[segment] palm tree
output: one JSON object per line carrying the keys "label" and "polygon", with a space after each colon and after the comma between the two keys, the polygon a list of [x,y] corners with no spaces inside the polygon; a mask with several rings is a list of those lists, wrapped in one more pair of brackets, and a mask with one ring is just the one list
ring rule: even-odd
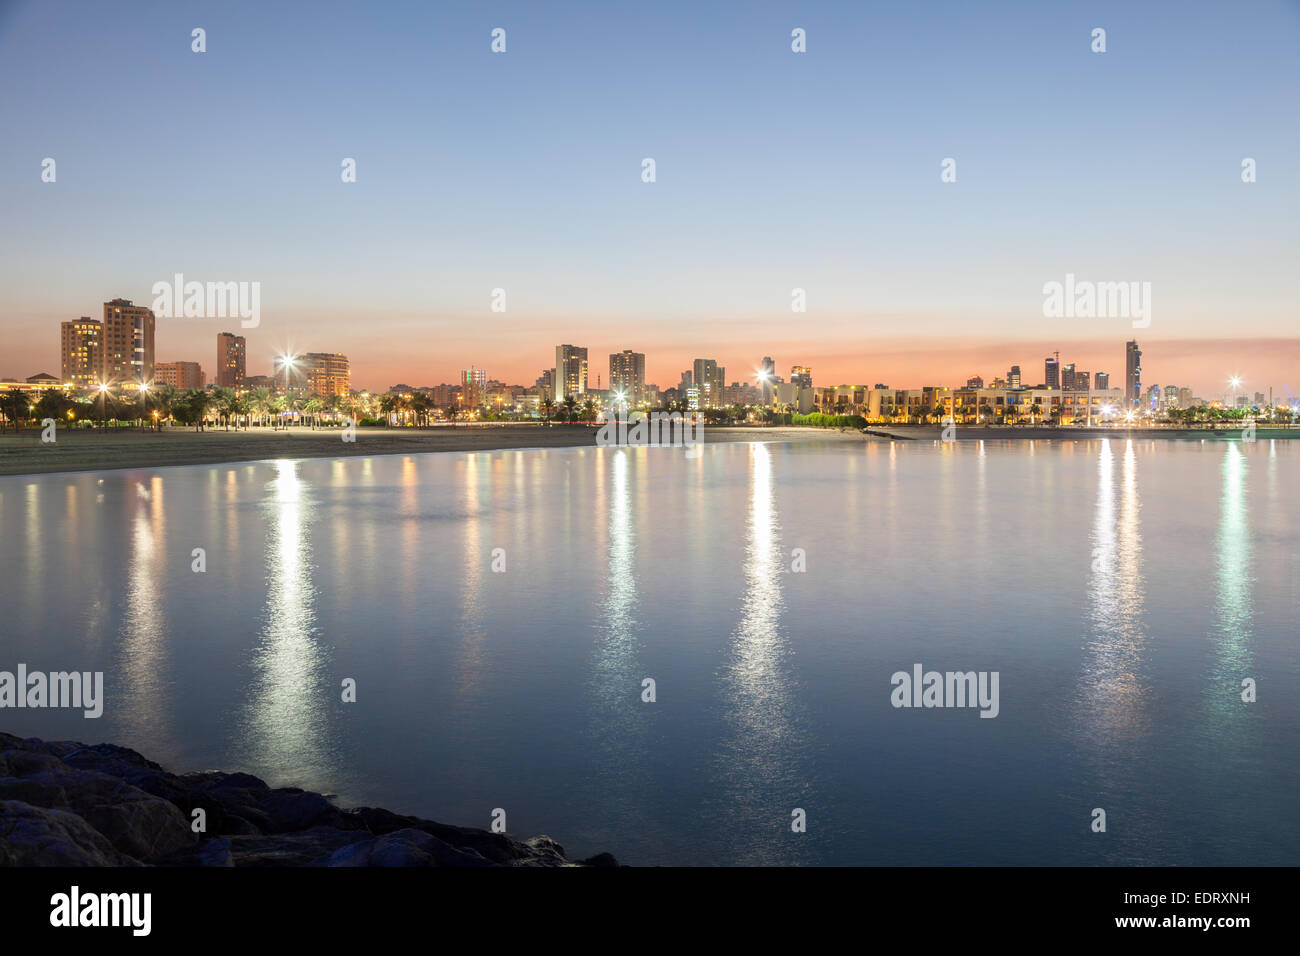
{"label": "palm tree", "polygon": [[271,401],[271,391],[265,387],[261,387],[251,390],[247,395],[250,413],[257,416],[260,424],[264,424],[266,416],[270,409]]}
{"label": "palm tree", "polygon": [[27,395],[18,389],[9,389],[0,399],[0,409],[7,420],[13,422],[16,433],[20,423],[28,418],[30,404]]}
{"label": "palm tree", "polygon": [[582,403],[582,407],[585,421],[594,421],[596,412],[596,406],[594,400],[588,399]]}
{"label": "palm tree", "polygon": [[318,422],[318,417],[320,412],[324,407],[323,401],[316,397],[312,397],[302,404],[302,410],[305,416],[310,416],[311,420],[311,427],[315,428]]}
{"label": "palm tree", "polygon": [[223,420],[227,431],[229,430],[229,420],[236,397],[234,391],[229,388],[218,386],[212,389],[212,404],[220,422]]}
{"label": "palm tree", "polygon": [[428,418],[433,405],[432,401],[429,396],[422,392],[416,392],[411,397],[409,401],[410,408],[414,414],[417,426],[428,424]]}
{"label": "palm tree", "polygon": [[202,430],[207,409],[212,400],[209,393],[201,389],[191,389],[179,398],[173,407],[173,412],[182,423],[192,425],[198,430]]}
{"label": "palm tree", "polygon": [[391,416],[400,408],[400,398],[397,394],[389,393],[382,396],[379,401],[379,406],[384,417],[385,425],[390,424]]}
{"label": "palm tree", "polygon": [[175,405],[181,395],[179,391],[174,385],[166,384],[155,389],[152,394],[153,402],[160,415],[159,426],[161,429],[161,420],[171,420]]}
{"label": "palm tree", "polygon": [[562,403],[565,409],[565,413],[568,421],[572,422],[578,405],[577,398],[573,395],[569,395],[564,398]]}
{"label": "palm tree", "polygon": [[547,395],[542,398],[541,404],[545,418],[545,423],[549,425],[552,413],[555,406],[554,398],[549,395]]}
{"label": "palm tree", "polygon": [[336,420],[339,412],[342,406],[344,396],[337,394],[333,394],[326,397],[323,401],[324,409],[330,413],[332,418]]}
{"label": "palm tree", "polygon": [[266,406],[267,410],[271,416],[272,425],[273,429],[278,429],[282,423],[282,414],[286,407],[286,399],[284,395],[280,394],[273,394],[267,399]]}

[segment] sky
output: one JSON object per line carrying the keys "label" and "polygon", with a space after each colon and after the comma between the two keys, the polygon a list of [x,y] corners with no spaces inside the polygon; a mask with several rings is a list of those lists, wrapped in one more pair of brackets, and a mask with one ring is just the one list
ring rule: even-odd
{"label": "sky", "polygon": [[[989,380],[1018,363],[1037,382],[1046,354],[1122,381],[1125,340],[1140,340],[1145,379],[1217,397],[1233,374],[1251,391],[1300,387],[1296,281],[1300,249],[1300,1],[729,3],[134,3],[0,0],[0,377],[59,371],[59,321],[98,313],[113,296],[150,304],[155,281],[260,282],[261,325],[247,330],[249,374],[266,374],[281,351],[338,351],[350,356],[355,388],[452,383],[471,364],[508,383],[532,384],[562,342],[589,347],[592,386],[608,380],[607,353],[630,348],[647,354],[647,380],[668,388],[696,357],[716,358],[730,380],[748,379],[766,354],[784,376],[794,364],[812,365],[815,384],[957,385],[976,373]],[[1130,317],[1045,318],[1043,284],[1066,278],[1151,283],[1150,326],[1134,330]],[[198,360],[212,377],[216,334],[238,324],[218,317],[158,319],[156,360]],[[807,53],[791,52],[793,28],[806,30]],[[1257,182],[1242,183],[1242,158],[1256,160]],[[791,311],[793,288],[806,290],[807,312]],[[191,51],[193,28],[206,30],[206,53]],[[356,160],[356,183],[341,182],[343,159]],[[1106,53],[1091,52],[1095,27],[1106,29]],[[506,53],[490,50],[495,27],[506,30]],[[56,182],[41,182],[44,158],[56,160]],[[956,160],[956,182],[940,181],[944,159]],[[506,290],[506,312],[490,311],[495,288]],[[641,181],[645,157],[655,159],[656,182]]]}

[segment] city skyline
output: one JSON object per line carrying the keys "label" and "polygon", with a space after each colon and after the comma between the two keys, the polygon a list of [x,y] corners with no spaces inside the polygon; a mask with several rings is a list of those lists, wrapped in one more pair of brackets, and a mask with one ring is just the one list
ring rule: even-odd
{"label": "city skyline", "polygon": [[[246,378],[275,380],[284,374],[285,359],[305,359],[317,364],[342,359],[342,373],[322,373],[336,393],[341,381],[344,391],[383,393],[398,386],[429,387],[453,384],[481,391],[489,380],[515,386],[546,385],[546,389],[557,402],[568,392],[616,388],[619,378],[630,370],[615,368],[616,363],[631,360],[641,383],[666,391],[684,383],[688,375],[698,385],[705,377],[720,388],[735,383],[763,388],[765,381],[786,380],[779,363],[766,354],[746,372],[728,377],[727,366],[712,358],[691,358],[676,382],[669,376],[662,382],[646,373],[647,353],[625,348],[610,353],[609,377],[606,382],[604,366],[598,362],[593,373],[588,358],[590,348],[568,344],[554,346],[556,365],[541,368],[541,377],[523,375],[515,380],[472,363],[460,366],[457,374],[438,382],[417,379],[392,381],[375,387],[355,383],[346,353],[278,350],[267,356],[268,372],[248,371],[247,336],[225,331],[215,334],[217,359],[210,374],[203,362],[192,358],[155,359],[154,320],[147,307],[120,296],[102,303],[104,320],[81,318],[59,322],[59,378],[81,386],[97,381],[95,367],[114,369],[107,377],[114,383],[127,382],[120,355],[115,359],[103,350],[104,329],[112,322],[111,313],[126,311],[149,319],[139,331],[142,355],[147,349],[148,366],[193,366],[204,383],[226,387],[241,386]],[[1076,374],[1082,383],[1119,381],[1128,404],[1143,393],[1142,378],[1158,387],[1176,381],[1176,376],[1141,372],[1142,349],[1137,349],[1137,382],[1130,381],[1136,339],[1126,341],[1121,373],[1115,374],[1107,367],[1092,370],[1079,367],[1088,362],[1061,361],[1062,349],[1053,349],[1043,358],[1043,375],[1024,374],[1025,363],[1004,361],[1001,369],[986,375],[984,370],[945,379],[928,370],[923,381],[883,381],[891,376],[859,374],[851,378],[819,375],[821,385],[862,386],[872,379],[893,388],[959,387],[963,384],[1005,382],[1007,387],[1036,386],[1073,388]],[[1227,395],[1262,393],[1270,403],[1292,392],[1288,383],[1259,382],[1235,370],[1208,389],[1184,383],[1195,379],[1177,379],[1177,384],[1211,403]],[[788,381],[810,380],[811,362],[791,363]],[[0,370],[0,382],[21,382],[50,372],[44,368],[21,375]],[[555,376],[557,366],[569,368],[566,375]],[[471,383],[465,377],[470,371],[475,376]],[[156,372],[148,382],[160,380]],[[223,371],[223,360],[232,367]]]}
{"label": "city skyline", "polygon": [[[555,366],[543,368],[532,386],[503,380],[474,365],[460,371],[458,383],[392,383],[385,389],[353,388],[349,358],[340,352],[293,352],[273,355],[270,376],[247,373],[246,337],[225,331],[216,335],[216,372],[211,385],[245,391],[256,387],[321,397],[425,390],[447,396],[442,405],[466,409],[487,405],[489,391],[533,395],[531,408],[538,413],[545,398],[560,406],[568,396],[593,395],[622,407],[645,406],[663,400],[688,400],[692,408],[797,406],[801,412],[822,404],[821,392],[836,406],[846,401],[857,411],[881,406],[868,392],[882,389],[926,397],[941,393],[1055,395],[1053,405],[1074,392],[1092,395],[1086,402],[1116,414],[1124,409],[1182,407],[1198,404],[1296,406],[1290,386],[1253,391],[1243,375],[1230,375],[1221,392],[1197,395],[1196,388],[1152,375],[1143,386],[1142,349],[1137,339],[1126,340],[1121,387],[1110,389],[1111,372],[1078,368],[1078,362],[1062,362],[1059,349],[1044,357],[1040,382],[1016,363],[1005,364],[1006,374],[968,376],[965,383],[933,380],[920,385],[875,382],[869,387],[865,378],[815,385],[810,364],[791,365],[788,381],[771,356],[763,356],[750,378],[727,379],[726,368],[712,358],[695,358],[676,383],[662,386],[645,378],[646,354],[627,349],[609,354],[608,381],[599,370],[593,386],[587,348],[566,343],[554,346]],[[0,382],[45,388],[60,384],[92,390],[102,382],[111,385],[168,385],[184,390],[207,386],[207,374],[199,362],[179,360],[154,363],[154,313],[121,297],[103,303],[103,321],[82,318],[59,323],[61,377],[42,372],[24,378],[0,377]],[[131,340],[137,361],[108,346],[118,339]],[[1008,404],[1041,399],[1006,398]]]}

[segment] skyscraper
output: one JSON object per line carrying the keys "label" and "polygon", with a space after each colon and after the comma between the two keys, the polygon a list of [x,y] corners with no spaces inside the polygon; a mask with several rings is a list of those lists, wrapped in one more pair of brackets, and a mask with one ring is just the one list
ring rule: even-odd
{"label": "skyscraper", "polygon": [[154,376],[154,347],[155,317],[151,309],[141,306],[136,306],[129,300],[118,298],[103,304],[103,350],[102,381],[110,382],[150,383]]}
{"label": "skyscraper", "polygon": [[1075,374],[1075,363],[1068,363],[1060,368],[1061,380],[1061,389],[1067,391],[1072,391],[1076,389]]}
{"label": "skyscraper", "polygon": [[645,354],[625,350],[619,353],[612,353],[609,357],[609,388],[615,392],[622,392],[625,401],[633,405],[641,404],[645,391]]}
{"label": "skyscraper", "polygon": [[339,353],[306,353],[298,359],[305,373],[307,392],[317,397],[346,396],[350,391],[350,365],[346,355]]}
{"label": "skyscraper", "polygon": [[1095,376],[1095,388],[1098,390],[1105,390],[1109,388],[1109,373],[1099,372]]}
{"label": "skyscraper", "polygon": [[699,405],[706,408],[719,407],[721,403],[722,390],[725,383],[725,369],[719,366],[714,359],[695,359],[693,370],[693,385],[698,389]]}
{"label": "skyscraper", "polygon": [[1021,369],[1019,365],[1011,365],[1008,375],[1008,386],[1011,388],[1021,388]]}
{"label": "skyscraper", "polygon": [[472,367],[461,372],[461,390],[462,406],[466,409],[475,409],[482,405],[486,396],[487,375],[485,370]]}
{"label": "skyscraper", "polygon": [[1141,399],[1141,352],[1136,341],[1132,340],[1126,343],[1126,369],[1125,402],[1128,407],[1133,407],[1139,404]]}
{"label": "skyscraper", "polygon": [[1048,388],[1060,388],[1060,373],[1059,356],[1057,357],[1047,357],[1045,360],[1045,386]]}
{"label": "skyscraper", "polygon": [[217,335],[217,360],[216,385],[228,388],[239,388],[243,386],[246,378],[246,342],[244,337],[226,332]]}
{"label": "skyscraper", "polygon": [[61,351],[62,381],[82,387],[98,384],[102,379],[102,347],[103,323],[83,316],[80,320],[61,322]]}
{"label": "skyscraper", "polygon": [[765,355],[759,367],[760,376],[761,398],[763,406],[769,406],[773,403],[776,376],[774,359]]}
{"label": "skyscraper", "polygon": [[586,393],[588,374],[588,350],[584,347],[577,347],[565,344],[556,346],[556,360],[554,380],[554,399],[558,404],[570,395],[580,396]]}
{"label": "skyscraper", "polygon": [[795,385],[797,389],[812,388],[812,373],[810,367],[798,366],[793,366],[791,372],[791,384]]}

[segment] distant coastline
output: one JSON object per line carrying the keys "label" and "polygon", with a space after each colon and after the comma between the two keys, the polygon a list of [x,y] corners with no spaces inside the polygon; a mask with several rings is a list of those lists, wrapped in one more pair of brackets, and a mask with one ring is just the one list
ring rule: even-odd
{"label": "distant coastline", "polygon": [[[1221,424],[1210,427],[1130,427],[958,425],[953,432],[955,440],[1061,440],[1128,439],[1211,440],[1241,441],[1244,429],[1239,426],[1226,426]],[[936,425],[868,425],[868,431],[872,436],[883,439],[894,438],[900,440],[941,440],[943,429]],[[1255,431],[1256,441],[1300,438],[1300,426],[1276,426],[1258,424]]]}
{"label": "distant coastline", "polygon": [[[210,427],[202,432],[176,427],[162,431],[127,429],[61,431],[55,443],[42,443],[39,428],[0,434],[0,476],[13,476],[232,463],[284,459],[300,459],[595,446],[596,427],[588,425],[507,424],[439,425],[425,428],[357,428],[355,442],[343,442],[339,428],[233,429]],[[955,440],[1046,440],[1065,441],[1101,439],[1241,440],[1241,428],[1109,428],[1022,426],[957,426],[954,433]],[[869,425],[867,435],[853,429],[802,426],[754,426],[704,426],[704,442],[777,442],[941,440],[943,429],[934,425]],[[1260,425],[1255,440],[1300,438],[1300,427]]]}

